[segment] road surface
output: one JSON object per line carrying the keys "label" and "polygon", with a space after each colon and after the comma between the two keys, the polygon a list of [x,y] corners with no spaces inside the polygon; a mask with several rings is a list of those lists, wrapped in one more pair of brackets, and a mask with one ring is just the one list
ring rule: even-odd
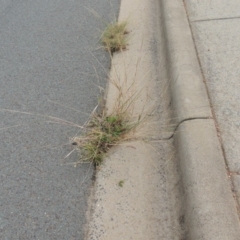
{"label": "road surface", "polygon": [[[76,152],[72,153],[68,158],[64,159],[73,149],[70,143],[69,139],[79,133],[81,125],[87,120],[89,115],[97,104],[99,93],[99,86],[105,87],[107,72],[110,66],[110,60],[108,55],[98,44],[100,34],[107,22],[116,18],[119,6],[119,0],[110,1],[106,0],[99,1],[95,0],[37,0],[33,1],[19,0],[0,0],[0,130],[0,151],[1,155],[0,166],[0,239],[7,240],[27,239],[52,240],[60,240],[83,239],[87,201],[92,183],[93,168],[87,164],[75,166],[69,163],[79,160]],[[99,19],[94,11],[100,14]]]}

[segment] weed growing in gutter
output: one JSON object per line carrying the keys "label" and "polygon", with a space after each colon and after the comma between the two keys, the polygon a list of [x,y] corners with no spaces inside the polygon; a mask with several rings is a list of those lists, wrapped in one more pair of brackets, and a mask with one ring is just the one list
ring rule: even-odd
{"label": "weed growing in gutter", "polygon": [[124,22],[118,23],[112,23],[107,26],[104,31],[101,37],[101,40],[107,51],[108,51],[112,54],[115,52],[124,50],[125,48],[126,50],[127,43],[126,34],[128,33],[126,29],[127,25],[127,23],[125,20]]}
{"label": "weed growing in gutter", "polygon": [[[100,165],[109,149],[114,146],[125,140],[130,139],[129,135],[140,123],[142,119],[140,115],[135,123],[131,122],[129,117],[130,109],[134,101],[138,96],[138,94],[132,94],[128,97],[125,95],[130,93],[124,91],[124,87],[116,81],[112,81],[110,80],[117,90],[118,98],[114,109],[111,114],[107,115],[104,106],[101,114],[93,113],[90,120],[86,125],[83,134],[79,137],[75,137],[73,140],[73,145],[75,145],[80,154],[80,162],[92,162],[96,166]],[[124,50],[127,44],[126,36],[127,32],[126,29],[127,23],[126,21],[121,23],[115,23],[109,24],[103,33],[101,38],[103,44],[110,54],[114,52]],[[123,82],[122,84],[127,84]]]}
{"label": "weed growing in gutter", "polygon": [[134,124],[130,124],[125,115],[118,114],[114,115],[106,116],[105,114],[99,115],[95,114],[86,127],[86,132],[83,136],[77,137],[73,139],[73,144],[77,145],[80,155],[81,162],[88,161],[86,162],[91,162],[96,166],[101,164],[105,155],[111,147],[116,145],[127,138],[126,135],[138,125]]}

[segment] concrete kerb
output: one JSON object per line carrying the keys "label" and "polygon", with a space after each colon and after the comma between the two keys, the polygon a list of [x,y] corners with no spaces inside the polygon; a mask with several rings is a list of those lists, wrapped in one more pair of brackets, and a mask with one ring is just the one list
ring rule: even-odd
{"label": "concrete kerb", "polygon": [[184,190],[184,199],[186,234],[186,239],[226,240],[239,239],[240,233],[239,219],[237,213],[236,204],[233,197],[229,180],[227,174],[223,156],[212,116],[208,98],[199,65],[189,25],[183,3],[182,1],[170,0],[161,0],[162,19],[164,30],[165,43],[167,51],[169,77],[171,80],[170,89],[172,102],[173,116],[173,120],[178,127],[174,135],[174,141],[178,156]]}
{"label": "concrete kerb", "polygon": [[212,115],[205,87],[202,80],[202,77],[197,58],[196,53],[186,15],[181,1],[162,1],[161,2],[162,17],[164,36],[166,40],[165,44],[166,46],[166,53],[168,61],[168,71],[171,82],[170,86],[172,94],[172,100],[173,118],[176,124],[177,124],[187,119],[202,118],[212,118]]}

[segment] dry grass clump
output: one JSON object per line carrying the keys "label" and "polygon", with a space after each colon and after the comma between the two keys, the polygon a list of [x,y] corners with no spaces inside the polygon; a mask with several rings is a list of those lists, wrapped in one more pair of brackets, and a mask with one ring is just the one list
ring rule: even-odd
{"label": "dry grass clump", "polygon": [[126,139],[126,135],[132,130],[136,127],[136,124],[132,124],[128,121],[126,116],[119,114],[107,116],[103,115],[103,116],[98,115],[94,115],[92,119],[86,127],[86,131],[84,135],[73,139],[73,145],[77,145],[80,153],[80,158],[82,162],[86,161],[94,163],[95,167],[101,164],[105,155],[112,146],[116,145],[122,141]]}
{"label": "dry grass clump", "polygon": [[112,23],[107,26],[103,33],[101,37],[101,40],[106,49],[112,54],[112,53],[126,49],[127,43],[126,34],[128,33],[126,29],[127,25],[127,23],[125,20],[124,22],[118,23]]}
{"label": "dry grass clump", "polygon": [[[80,162],[92,162],[96,167],[102,163],[104,157],[110,148],[129,138],[129,133],[140,123],[140,117],[136,123],[132,123],[129,119],[129,110],[136,96],[133,94],[129,97],[125,96],[126,92],[123,99],[123,86],[117,82],[110,80],[117,90],[118,94],[117,104],[111,114],[107,115],[104,109],[107,107],[103,106],[103,110],[101,114],[92,113],[91,119],[86,125],[84,129],[84,133],[80,136],[73,139],[73,145],[77,145],[76,146],[80,154]],[[126,30],[127,22],[125,21],[121,23],[112,23],[107,26],[102,35],[101,38],[103,44],[110,54],[114,52],[119,51],[126,49],[127,41],[126,36],[127,32]],[[122,100],[127,97],[127,100]]]}

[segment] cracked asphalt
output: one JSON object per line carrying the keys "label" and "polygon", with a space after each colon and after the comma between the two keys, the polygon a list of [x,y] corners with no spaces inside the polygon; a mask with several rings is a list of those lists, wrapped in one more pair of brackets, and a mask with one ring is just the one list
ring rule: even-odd
{"label": "cracked asphalt", "polygon": [[18,0],[0,0],[0,127],[0,185],[0,239],[7,240],[27,239],[52,240],[60,240],[83,239],[87,201],[92,183],[93,167],[88,164],[83,164],[76,167],[71,163],[78,160],[77,152],[73,152],[68,158],[64,159],[73,149],[69,140],[81,131],[80,126],[87,120],[89,115],[97,104],[99,93],[99,86],[104,87],[106,82],[107,73],[110,66],[110,59],[108,55],[98,44],[100,34],[107,22],[117,17],[120,0],[104,0],[100,2],[96,0],[38,0],[34,1]]}

